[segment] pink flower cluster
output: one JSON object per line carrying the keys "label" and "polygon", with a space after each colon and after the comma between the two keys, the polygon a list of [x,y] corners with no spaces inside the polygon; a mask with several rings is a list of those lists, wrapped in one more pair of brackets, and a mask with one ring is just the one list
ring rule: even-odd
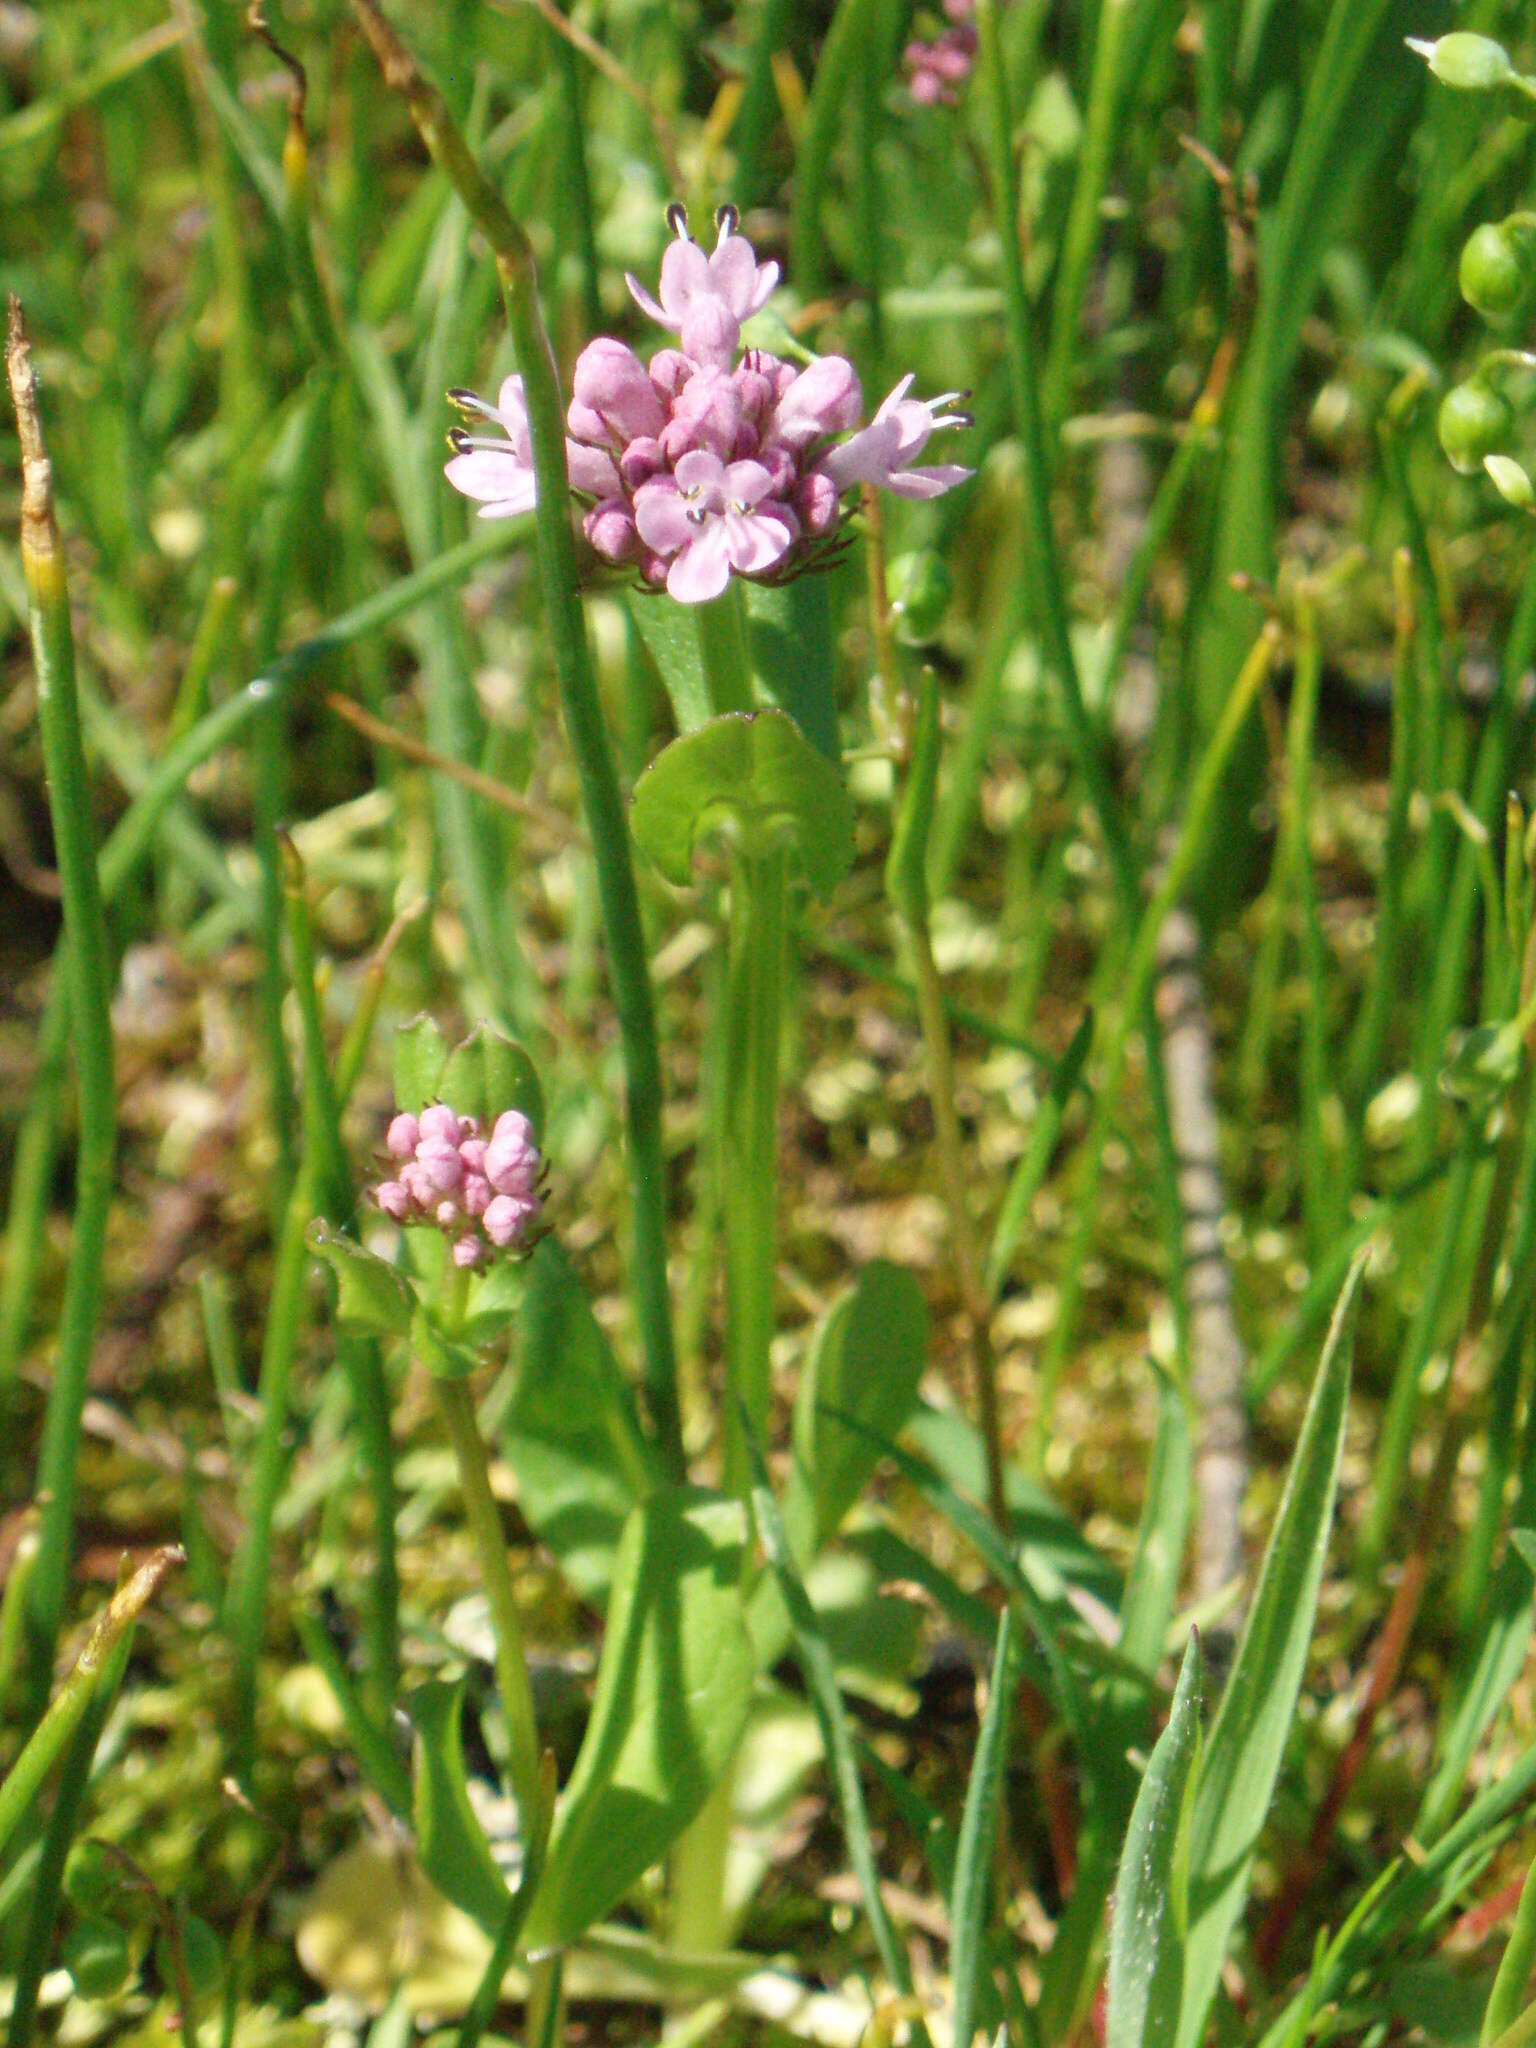
{"label": "pink flower cluster", "polygon": [[902,63],[910,96],[917,105],[956,104],[958,87],[966,81],[973,67],[978,45],[978,34],[973,22],[974,0],[943,0],[944,12],[951,25],[931,39],[910,41],[903,54]]}
{"label": "pink flower cluster", "polygon": [[[591,503],[582,526],[596,553],[686,603],[706,602],[722,593],[731,575],[779,580],[827,552],[839,533],[844,495],[864,483],[912,500],[936,496],[972,474],[956,464],[924,465],[918,460],[936,429],[970,424],[967,414],[945,410],[960,394],[927,401],[912,398],[907,376],[862,428],[863,396],[854,367],[841,356],[814,358],[801,368],[758,348],[740,351],[742,324],[764,308],[779,279],[779,265],[759,262],[731,207],[719,210],[716,247],[709,256],[689,238],[682,208],[668,210],[676,238],[662,259],[659,300],[627,278],[641,310],[679,338],[644,364],[627,345],[607,337],[592,340],[575,364],[566,453],[572,489]],[[465,390],[449,394],[464,414],[499,426],[500,438],[454,431],[446,476],[488,519],[526,512],[535,503],[531,445],[522,379],[504,381],[495,406]]]}
{"label": "pink flower cluster", "polygon": [[453,1263],[466,1268],[480,1264],[491,1249],[509,1250],[523,1243],[541,1208],[539,1185],[542,1162],[528,1117],[513,1109],[498,1115],[488,1139],[477,1119],[460,1115],[444,1104],[433,1104],[416,1116],[402,1112],[388,1126],[385,1145],[398,1170],[373,1191],[379,1208],[398,1223],[432,1224],[451,1236]]}

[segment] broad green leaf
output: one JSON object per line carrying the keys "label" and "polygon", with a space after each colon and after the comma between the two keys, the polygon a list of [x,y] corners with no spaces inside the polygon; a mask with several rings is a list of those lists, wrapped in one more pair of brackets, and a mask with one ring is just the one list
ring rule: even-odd
{"label": "broad green leaf", "polygon": [[853,811],[838,769],[815,750],[786,712],[771,710],[753,713],[726,713],[669,744],[638,779],[631,804],[634,836],[668,880],[682,887],[691,879],[693,852],[699,836],[730,818],[750,848],[764,852],[783,838],[794,850],[816,894],[826,896],[846,872],[853,858]]}
{"label": "broad green leaf", "polygon": [[308,1231],[308,1247],[329,1266],[337,1281],[337,1321],[345,1327],[401,1338],[410,1332],[415,1299],[412,1285],[400,1269],[319,1221]]}
{"label": "broad green leaf", "polygon": [[999,1623],[987,1707],[978,1738],[964,1804],[950,1910],[951,1938],[951,1975],[954,1995],[953,2048],[971,2048],[977,2025],[989,1915],[991,1869],[996,1847],[1000,1793],[1007,1756],[1009,1711],[1014,1685],[1012,1662],[1013,1609],[1006,1607]]}
{"label": "broad green leaf", "polygon": [[422,1014],[396,1032],[393,1049],[393,1076],[395,1100],[398,1109],[417,1116],[425,1106],[440,1099],[442,1081],[448,1057],[448,1049],[442,1033],[433,1019]]}
{"label": "broad green leaf", "polygon": [[757,1659],[745,1625],[740,1585],[747,1528],[743,1504],[698,1489],[672,1488],[655,1492],[631,1513],[616,1553],[603,1648],[589,1725],[555,1822],[544,1874],[524,1933],[528,1949],[535,1953],[568,1944],[617,1905],[695,1817],[733,1756],[750,1704]]}
{"label": "broad green leaf", "polygon": [[1191,1825],[1189,1940],[1176,2048],[1199,2048],[1233,1931],[1246,1903],[1254,1851],[1270,1804],[1305,1668],[1331,1526],[1348,1399],[1354,1313],[1364,1261],[1357,1258],[1336,1309],[1252,1603],[1198,1774]]}
{"label": "broad green leaf", "polygon": [[[863,1490],[880,1457],[879,1437],[897,1437],[913,1412],[928,1348],[928,1316],[922,1289],[910,1271],[877,1260],[862,1270],[855,1283],[828,1311],[815,1334],[797,1387],[792,1429],[794,1459],[784,1513],[794,1539],[807,1535],[817,1548],[833,1534]],[[865,1425],[862,1432],[849,1427],[848,1416]]]}
{"label": "broad green leaf", "polygon": [[663,594],[633,591],[628,593],[628,611],[668,693],[679,732],[690,733],[709,723],[712,709],[697,628],[690,607],[678,603]]}
{"label": "broad green leaf", "polygon": [[747,634],[755,673],[765,694],[793,718],[809,741],[834,764],[839,756],[836,692],[835,637],[831,614],[830,581],[826,575],[803,576],[781,585],[745,584]]}
{"label": "broad green leaf", "polygon": [[1199,1747],[1200,1717],[1200,1660],[1197,1634],[1191,1632],[1168,1722],[1153,1751],[1133,1807],[1121,1856],[1112,1912],[1108,1970],[1107,2048],[1161,2048],[1171,2038],[1179,2016],[1187,1922],[1187,1866],[1189,1798]]}
{"label": "broad green leaf", "polygon": [[505,1919],[513,1899],[469,1800],[460,1730],[462,1682],[431,1681],[412,1692],[405,1703],[415,1732],[413,1806],[416,1848],[423,1868],[439,1890],[494,1938]]}
{"label": "broad green leaf", "polygon": [[503,1451],[515,1475],[525,1516],[580,1596],[600,1606],[607,1598],[615,1548],[630,1512],[658,1486],[661,1476],[635,1410],[634,1401],[570,1262],[553,1239],[547,1239],[524,1268],[526,1294],[518,1324],[514,1391],[500,1433]]}
{"label": "broad green leaf", "polygon": [[449,1054],[441,1077],[441,1098],[462,1115],[474,1116],[489,1124],[504,1110],[517,1109],[527,1116],[537,1136],[543,1134],[544,1106],[541,1086],[533,1062],[522,1045],[483,1021]]}

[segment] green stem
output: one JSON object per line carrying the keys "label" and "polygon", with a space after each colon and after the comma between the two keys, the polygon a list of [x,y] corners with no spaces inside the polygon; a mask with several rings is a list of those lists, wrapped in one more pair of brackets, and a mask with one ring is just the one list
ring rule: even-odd
{"label": "green stem", "polygon": [[522,1631],[501,1516],[491,1488],[488,1461],[473,1400],[467,1381],[434,1375],[434,1387],[455,1455],[466,1514],[477,1553],[494,1636],[497,1682],[509,1738],[509,1776],[524,1828],[530,1832],[541,1825],[543,1797],[537,1725]]}
{"label": "green stem", "polygon": [[39,1555],[31,1582],[28,1614],[31,1707],[36,1713],[46,1698],[70,1572],[81,1423],[99,1307],[107,1222],[113,1191],[116,1132],[114,1061],[110,1008],[113,983],[97,862],[92,791],[82,745],[67,584],[33,372],[18,301],[11,299],[7,367],[20,437],[22,469],[21,548],[27,588],[39,718],[67,942],[79,1123],[74,1226],[52,1381],[38,1461],[36,1490],[42,1506]]}
{"label": "green stem", "polygon": [[776,848],[761,852],[738,848],[732,863],[727,990],[726,1074],[721,1103],[726,1125],[725,1250],[727,1301],[726,1484],[739,1492],[748,1484],[739,1410],[744,1407],[749,1428],[760,1441],[766,1433],[769,1412],[776,1259],[778,1065],[785,977],[785,854]]}
{"label": "green stem", "polygon": [[564,413],[555,365],[539,306],[535,270],[529,241],[475,162],[442,102],[373,0],[352,0],[355,11],[391,87],[404,93],[420,134],[494,250],[513,347],[524,380],[537,499],[537,558],[565,725],[575,758],[597,869],[625,1065],[635,1252],[632,1276],[650,1412],[663,1458],[676,1476],[684,1471],[666,1258],[667,1183],[661,1127],[662,1081],[647,957],[624,809],[591,662],[570,520]]}

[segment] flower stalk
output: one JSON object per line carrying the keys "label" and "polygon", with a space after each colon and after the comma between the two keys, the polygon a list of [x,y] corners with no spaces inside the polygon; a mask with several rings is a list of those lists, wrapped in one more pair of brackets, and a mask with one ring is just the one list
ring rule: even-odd
{"label": "flower stalk", "polygon": [[403,94],[422,138],[493,249],[514,350],[524,382],[536,493],[537,558],[564,720],[576,762],[594,851],[627,1078],[627,1109],[635,1244],[632,1277],[650,1415],[662,1456],[676,1477],[684,1470],[666,1256],[667,1178],[661,1131],[661,1071],[646,951],[623,805],[594,677],[578,583],[574,542],[566,509],[569,488],[557,372],[538,302],[534,265],[529,241],[475,161],[442,100],[373,0],[353,0],[354,10],[391,88]]}
{"label": "flower stalk", "polygon": [[114,1058],[110,1010],[113,980],[98,869],[91,787],[83,750],[65,565],[33,369],[20,304],[13,295],[9,308],[7,371],[17,420],[22,469],[21,552],[27,590],[40,726],[62,898],[79,1107],[74,1225],[55,1363],[38,1465],[37,1492],[43,1505],[38,1559],[29,1590],[30,1702],[35,1715],[46,1698],[69,1578],[82,1415],[99,1308],[107,1223],[113,1191],[116,1138]]}

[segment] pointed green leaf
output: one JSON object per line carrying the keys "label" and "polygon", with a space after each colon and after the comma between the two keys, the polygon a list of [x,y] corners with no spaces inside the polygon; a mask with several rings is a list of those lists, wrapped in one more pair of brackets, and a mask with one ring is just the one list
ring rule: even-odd
{"label": "pointed green leaf", "polygon": [[669,745],[638,779],[631,804],[635,838],[669,880],[682,887],[690,881],[695,844],[701,835],[729,819],[753,849],[763,851],[783,838],[794,849],[812,889],[825,897],[847,870],[853,858],[853,810],[838,769],[815,750],[786,712],[771,710],[718,716]]}
{"label": "pointed green leaf", "polygon": [[442,1080],[447,1061],[447,1047],[442,1033],[433,1019],[422,1014],[396,1032],[393,1050],[393,1074],[395,1101],[398,1109],[417,1116],[425,1106],[440,1098]]}
{"label": "pointed green leaf", "polygon": [[578,1594],[600,1607],[607,1599],[615,1549],[630,1512],[662,1479],[627,1385],[569,1261],[554,1239],[547,1239],[524,1268],[526,1295],[518,1324],[514,1392],[500,1433],[503,1452],[517,1479],[522,1512]]}
{"label": "pointed green leaf", "polygon": [[[880,1438],[896,1438],[913,1413],[927,1353],[929,1317],[921,1288],[913,1274],[882,1260],[863,1268],[854,1285],[830,1309],[817,1330],[797,1388],[793,1420],[794,1460],[786,1511],[793,1536],[807,1529],[818,1547],[833,1534],[863,1490],[881,1455]],[[849,1427],[849,1418],[865,1425],[862,1431]]]}
{"label": "pointed green leaf", "polygon": [[1153,1751],[1133,1807],[1121,1857],[1111,1918],[1106,2048],[1159,2048],[1172,2038],[1180,2004],[1187,1923],[1187,1865],[1189,1798],[1200,1741],[1200,1662],[1198,1637],[1192,1630],[1168,1721]]}
{"label": "pointed green leaf", "polygon": [[1250,1610],[1211,1732],[1196,1784],[1191,1829],[1189,1942],[1176,2048],[1195,2048],[1202,2039],[1229,1942],[1246,1902],[1254,1853],[1271,1800],[1306,1663],[1329,1538],[1347,1410],[1355,1306],[1364,1262],[1358,1258],[1345,1284],[1330,1330]]}
{"label": "pointed green leaf", "polygon": [[413,1807],[416,1847],[423,1869],[439,1890],[494,1938],[502,1928],[512,1897],[469,1799],[460,1731],[462,1682],[433,1682],[418,1687],[405,1702],[415,1733]]}
{"label": "pointed green leaf", "polygon": [[695,1488],[659,1490],[631,1513],[616,1553],[604,1642],[589,1725],[554,1825],[546,1867],[524,1935],[533,1953],[566,1945],[616,1906],[696,1816],[733,1755],[747,1715],[757,1660],[744,1621],[740,1586],[746,1531],[743,1504]]}
{"label": "pointed green leaf", "polygon": [[315,1223],[306,1235],[310,1249],[329,1266],[337,1281],[337,1320],[342,1326],[376,1334],[402,1337],[409,1333],[415,1302],[414,1291],[408,1278],[399,1269],[323,1223]]}
{"label": "pointed green leaf", "polygon": [[443,1099],[462,1115],[474,1116],[489,1124],[504,1110],[517,1109],[527,1116],[537,1136],[542,1134],[544,1117],[542,1089],[532,1060],[522,1045],[487,1022],[480,1023],[448,1056],[439,1087]]}

